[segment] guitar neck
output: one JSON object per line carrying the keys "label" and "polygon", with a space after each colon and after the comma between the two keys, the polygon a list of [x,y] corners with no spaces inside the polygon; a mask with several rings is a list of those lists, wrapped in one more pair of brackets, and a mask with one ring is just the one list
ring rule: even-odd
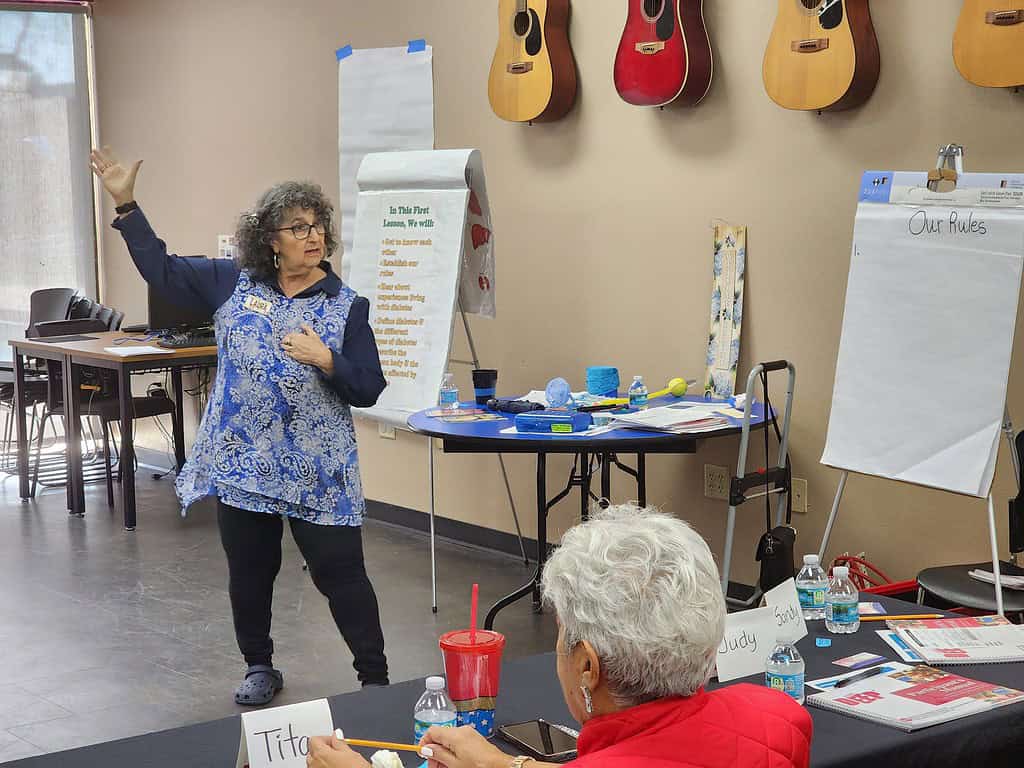
{"label": "guitar neck", "polygon": [[516,14],[525,13],[528,9],[528,0],[516,0]]}

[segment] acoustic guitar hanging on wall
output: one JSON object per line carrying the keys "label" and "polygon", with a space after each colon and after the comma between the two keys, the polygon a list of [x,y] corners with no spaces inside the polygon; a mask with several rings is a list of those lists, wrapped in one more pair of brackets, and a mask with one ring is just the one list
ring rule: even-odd
{"label": "acoustic guitar hanging on wall", "polygon": [[614,78],[617,91],[627,103],[642,106],[664,106],[674,101],[690,106],[698,104],[709,91],[713,69],[713,55],[703,16],[703,0],[628,0],[627,18],[615,60]]}
{"label": "acoustic guitar hanging on wall", "polygon": [[865,102],[874,90],[880,71],[879,49],[870,13],[869,0],[779,0],[777,14],[763,62],[763,78],[766,91],[773,101],[788,109],[814,111],[835,111],[852,108]]}
{"label": "acoustic guitar hanging on wall", "polygon": [[568,34],[570,0],[499,0],[499,38],[489,77],[488,94],[492,109],[499,118],[515,122],[546,122],[561,119],[574,104],[577,85],[576,68]]}
{"label": "acoustic guitar hanging on wall", "polygon": [[965,0],[954,36],[953,53],[956,67],[965,79],[977,85],[987,87],[1015,87],[1024,85],[1024,0]]}

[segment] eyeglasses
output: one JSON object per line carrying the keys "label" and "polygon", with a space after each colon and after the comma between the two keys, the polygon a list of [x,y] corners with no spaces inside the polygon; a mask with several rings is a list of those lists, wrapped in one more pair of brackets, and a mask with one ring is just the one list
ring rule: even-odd
{"label": "eyeglasses", "polygon": [[318,233],[322,238],[325,234],[326,230],[325,224],[318,222],[312,225],[305,223],[301,223],[288,227],[280,228],[273,230],[275,232],[290,231],[297,240],[304,240],[309,237],[311,230],[315,228]]}

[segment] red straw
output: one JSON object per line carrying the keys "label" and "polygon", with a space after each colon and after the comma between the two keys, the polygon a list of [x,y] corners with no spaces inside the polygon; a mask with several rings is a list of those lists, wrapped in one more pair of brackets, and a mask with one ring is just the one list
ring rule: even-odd
{"label": "red straw", "polygon": [[472,587],[471,610],[471,616],[470,625],[471,623],[470,640],[471,644],[476,644],[476,636],[478,608],[479,585],[475,582]]}

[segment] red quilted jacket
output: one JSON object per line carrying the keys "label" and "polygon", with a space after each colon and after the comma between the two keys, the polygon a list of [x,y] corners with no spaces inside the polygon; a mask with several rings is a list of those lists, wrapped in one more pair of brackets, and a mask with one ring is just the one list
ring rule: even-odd
{"label": "red quilted jacket", "polygon": [[590,720],[583,726],[578,743],[579,758],[570,764],[578,768],[805,768],[809,762],[812,728],[811,718],[804,708],[783,693],[751,684],[737,684],[708,692],[702,689],[691,697],[663,699]]}

